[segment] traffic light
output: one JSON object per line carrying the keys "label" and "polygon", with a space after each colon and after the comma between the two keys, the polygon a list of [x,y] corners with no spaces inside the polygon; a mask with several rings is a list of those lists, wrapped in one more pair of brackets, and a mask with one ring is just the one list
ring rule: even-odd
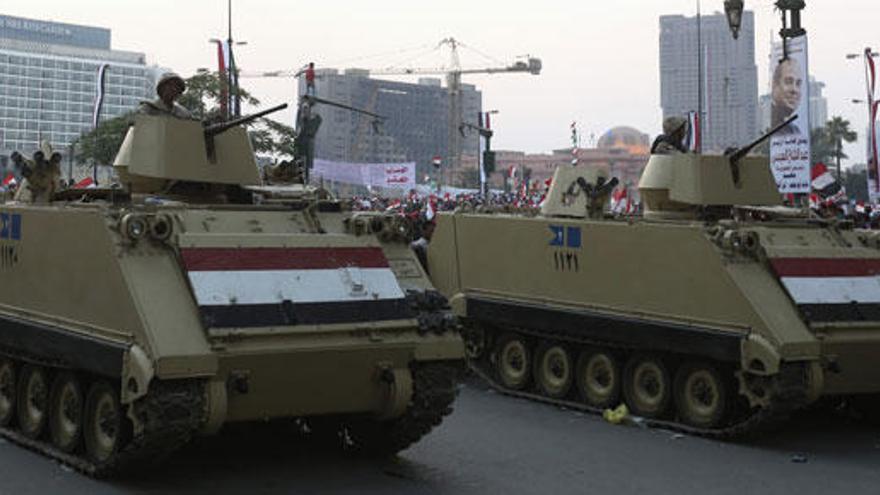
{"label": "traffic light", "polygon": [[488,174],[494,172],[496,168],[495,152],[490,150],[483,151],[483,165],[485,173]]}

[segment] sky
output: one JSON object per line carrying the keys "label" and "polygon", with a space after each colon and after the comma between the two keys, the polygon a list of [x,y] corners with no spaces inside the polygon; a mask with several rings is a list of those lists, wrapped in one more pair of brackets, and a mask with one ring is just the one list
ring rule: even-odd
{"label": "sky", "polygon": [[[248,44],[237,48],[236,57],[242,71],[260,71],[297,68],[311,60],[319,67],[438,67],[448,65],[448,52],[433,49],[441,39],[451,36],[464,43],[461,56],[463,67],[506,66],[525,54],[543,59],[544,70],[540,76],[525,74],[475,75],[463,78],[483,91],[483,109],[495,111],[493,148],[543,153],[570,145],[569,123],[576,121],[585,142],[613,127],[627,124],[653,136],[660,131],[661,121],[658,55],[659,15],[673,14],[694,15],[697,0],[482,0],[325,0],[233,0],[233,37]],[[216,67],[216,51],[207,39],[227,36],[227,0],[4,0],[0,9],[3,14],[111,28],[114,49],[144,52],[150,61],[188,76],[201,67]],[[864,162],[867,107],[849,102],[866,96],[863,62],[845,60],[846,53],[861,53],[866,46],[880,47],[880,3],[876,0],[808,0],[802,21],[810,36],[810,72],[826,85],[830,116],[841,115],[859,132],[859,142],[846,148],[851,164]],[[745,0],[746,8],[756,13],[756,42],[760,92],[767,92],[770,41],[781,26],[771,0]],[[289,79],[247,79],[244,86],[267,105],[295,101],[295,83]],[[704,14],[723,10],[723,0],[701,0]],[[291,111],[280,118],[294,119]]]}

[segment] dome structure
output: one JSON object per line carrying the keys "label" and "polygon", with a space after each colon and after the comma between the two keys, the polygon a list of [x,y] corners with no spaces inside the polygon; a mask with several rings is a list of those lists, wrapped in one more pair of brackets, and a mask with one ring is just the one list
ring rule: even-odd
{"label": "dome structure", "polygon": [[632,127],[621,126],[610,129],[601,136],[597,144],[597,149],[623,149],[632,154],[648,154],[650,150],[650,139],[648,135],[643,133]]}

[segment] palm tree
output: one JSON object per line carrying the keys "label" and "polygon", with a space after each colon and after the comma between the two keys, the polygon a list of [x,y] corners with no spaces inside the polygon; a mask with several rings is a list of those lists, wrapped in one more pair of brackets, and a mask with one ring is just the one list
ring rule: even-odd
{"label": "palm tree", "polygon": [[838,116],[828,121],[825,125],[824,131],[830,142],[834,144],[835,148],[831,154],[836,160],[838,180],[842,180],[841,165],[841,160],[849,157],[844,153],[842,148],[843,142],[851,143],[856,141],[857,137],[857,133],[850,129],[850,122]]}

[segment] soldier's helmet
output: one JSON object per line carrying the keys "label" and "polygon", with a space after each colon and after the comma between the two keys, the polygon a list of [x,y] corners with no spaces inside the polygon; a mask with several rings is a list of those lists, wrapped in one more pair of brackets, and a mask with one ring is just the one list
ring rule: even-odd
{"label": "soldier's helmet", "polygon": [[672,116],[666,118],[663,123],[663,131],[665,135],[670,136],[683,131],[688,123],[688,121],[686,118],[679,116]]}
{"label": "soldier's helmet", "polygon": [[180,93],[184,92],[186,88],[185,82],[182,77],[175,73],[168,72],[164,74],[159,80],[156,86],[157,94],[161,95],[161,89],[164,85],[169,84],[174,84],[178,85],[180,89]]}

